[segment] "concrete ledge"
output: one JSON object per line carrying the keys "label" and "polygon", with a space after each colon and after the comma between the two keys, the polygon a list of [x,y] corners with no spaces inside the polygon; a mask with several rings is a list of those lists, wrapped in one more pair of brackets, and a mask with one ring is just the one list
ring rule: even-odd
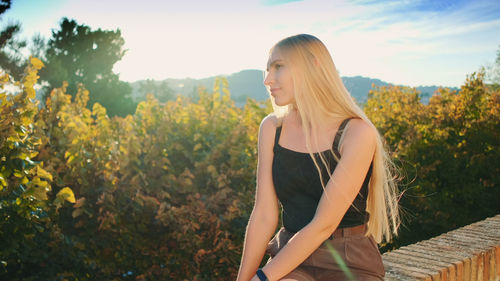
{"label": "concrete ledge", "polygon": [[500,215],[498,215],[443,234],[428,240],[405,246],[393,251],[384,253],[382,257],[386,270],[386,280],[414,280],[437,281],[500,281]]}

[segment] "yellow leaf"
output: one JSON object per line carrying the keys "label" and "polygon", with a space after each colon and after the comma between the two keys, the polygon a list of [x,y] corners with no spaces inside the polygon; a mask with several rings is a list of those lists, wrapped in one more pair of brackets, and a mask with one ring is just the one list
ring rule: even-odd
{"label": "yellow leaf", "polygon": [[194,146],[193,151],[196,151],[202,148],[202,145],[199,143]]}
{"label": "yellow leaf", "polygon": [[217,172],[216,168],[212,165],[210,165],[207,167],[207,171],[211,174],[216,174]]}
{"label": "yellow leaf", "polygon": [[44,66],[43,62],[39,59],[35,57],[32,57],[31,56],[30,61],[32,65],[35,69],[40,69]]}
{"label": "yellow leaf", "polygon": [[71,121],[67,124],[67,128],[76,128],[77,126],[75,122]]}
{"label": "yellow leaf", "polygon": [[65,187],[59,191],[56,196],[56,197],[61,198],[64,200],[66,200],[71,203],[75,203],[76,202],[73,191],[69,187]]}
{"label": "yellow leaf", "polygon": [[39,175],[39,176],[47,179],[51,181],[53,180],[52,175],[48,172],[39,166],[37,166],[37,175]]}
{"label": "yellow leaf", "polygon": [[35,98],[36,94],[35,90],[31,87],[27,87],[26,89],[25,87],[25,90],[27,94],[28,98],[33,99]]}
{"label": "yellow leaf", "polygon": [[26,177],[25,177],[21,180],[21,184],[27,184],[29,181],[30,180]]}
{"label": "yellow leaf", "polygon": [[33,184],[38,186],[41,187],[46,187],[48,186],[48,182],[40,179],[40,177],[36,176],[38,177],[33,178],[32,182]]}

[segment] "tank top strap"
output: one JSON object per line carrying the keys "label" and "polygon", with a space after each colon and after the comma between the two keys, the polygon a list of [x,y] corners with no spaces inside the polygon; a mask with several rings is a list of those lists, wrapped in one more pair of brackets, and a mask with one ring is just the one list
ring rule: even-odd
{"label": "tank top strap", "polygon": [[282,127],[283,126],[280,126],[276,128],[275,139],[274,144],[274,148],[273,150],[275,151],[278,145],[281,133]]}
{"label": "tank top strap", "polygon": [[351,119],[354,119],[354,117],[351,117],[344,120],[343,120],[336,133],[335,138],[333,144],[333,150],[338,154],[336,155],[340,155],[340,153],[339,148],[340,150],[339,144],[345,128],[348,123]]}

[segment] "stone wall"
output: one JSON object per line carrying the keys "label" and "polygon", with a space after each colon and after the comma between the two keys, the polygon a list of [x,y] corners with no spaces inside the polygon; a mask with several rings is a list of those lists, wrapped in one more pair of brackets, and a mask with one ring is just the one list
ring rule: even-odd
{"label": "stone wall", "polygon": [[386,270],[386,280],[415,280],[438,281],[475,281],[500,280],[500,215],[498,215],[443,234],[439,236],[391,251],[383,254],[383,259]]}

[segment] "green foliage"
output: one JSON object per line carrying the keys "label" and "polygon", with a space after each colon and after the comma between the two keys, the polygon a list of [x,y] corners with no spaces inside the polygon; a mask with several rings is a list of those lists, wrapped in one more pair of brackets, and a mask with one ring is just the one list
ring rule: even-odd
{"label": "green foliage", "polygon": [[158,99],[162,103],[167,101],[172,100],[175,98],[173,89],[169,87],[168,83],[165,81],[160,82],[156,82],[153,80],[148,79],[144,81],[142,81],[139,85],[139,91],[140,95],[146,97],[148,93],[149,94],[153,94],[157,100]]}
{"label": "green foliage", "polygon": [[[255,182],[256,146],[259,122],[271,108],[250,100],[244,108],[237,108],[229,96],[227,80],[217,79],[212,94],[201,88],[197,104],[181,97],[162,105],[150,94],[146,101],[139,104],[134,116],[108,118],[104,107],[96,103],[88,110],[89,92],[81,86],[73,99],[67,92],[65,83],[62,88],[54,89],[35,119],[30,121],[38,138],[37,160],[44,163],[44,170],[51,175],[52,188],[59,193],[52,203],[52,212],[48,216],[57,228],[44,231],[52,235],[44,240],[50,245],[57,245],[67,257],[59,260],[71,262],[72,266],[62,262],[45,265],[46,277],[18,271],[9,262],[4,277],[20,280],[52,280],[59,276],[75,280],[225,280],[236,274],[246,225],[252,207]],[[53,250],[42,247],[46,260],[59,256]],[[62,200],[75,201],[73,208],[64,208]],[[62,241],[53,241],[49,238],[56,235],[64,237]],[[22,266],[33,263],[23,260]],[[75,193],[72,197],[68,187]]]}
{"label": "green foliage", "polygon": [[[27,63],[25,58],[23,58],[21,50],[26,46],[26,41],[19,39],[18,36],[21,30],[21,23],[8,23],[0,32],[0,68],[11,75],[18,79],[20,78]],[[7,11],[11,6],[11,0],[2,0],[0,3],[0,15]]]}
{"label": "green foliage", "polygon": [[10,8],[11,4],[12,1],[10,0],[1,0],[0,3],[0,14],[3,14],[6,10]]}
{"label": "green foliage", "polygon": [[64,80],[68,83],[67,87],[69,93],[76,93],[80,83],[84,84],[91,93],[88,104],[90,109],[95,102],[102,104],[111,116],[117,115],[122,116],[133,113],[136,105],[130,100],[131,88],[128,83],[119,80],[119,76],[112,71],[114,64],[122,58],[125,53],[123,49],[124,42],[120,30],[110,31],[98,29],[94,30],[85,25],[79,25],[76,21],[65,18],[61,21],[60,30],[54,31],[47,44],[46,59],[46,67],[41,72],[41,79],[47,81],[51,88],[62,86]]}
{"label": "green foliage", "polygon": [[370,92],[369,99],[364,109],[367,114],[386,139],[396,161],[406,174],[406,184],[401,203],[405,220],[400,236],[395,242],[395,246],[404,245],[432,237],[447,231],[499,213],[500,209],[498,202],[500,195],[500,92],[491,90],[483,85],[483,74],[472,74],[458,92],[452,92],[446,89],[440,89],[430,100],[428,105],[420,104],[419,95],[412,89],[397,87],[382,87]]}
{"label": "green foliage", "polygon": [[[0,94],[0,113],[2,117],[0,121],[0,238],[0,278],[8,280],[35,280],[31,272],[42,272],[39,277],[55,278],[59,275],[47,266],[47,255],[66,247],[64,239],[57,224],[58,214],[58,209],[64,205],[64,201],[71,201],[73,194],[71,188],[66,188],[61,192],[55,195],[51,194],[53,177],[44,167],[44,162],[36,161],[41,139],[37,136],[33,121],[38,111],[37,103],[34,102],[35,94],[33,87],[37,80],[37,72],[44,65],[38,59],[30,58],[31,63],[26,70],[23,81],[19,82],[11,82],[9,76],[5,74],[0,78],[0,86],[2,90]],[[16,86],[21,92],[15,95],[10,94],[4,89],[8,86]],[[60,255],[55,252],[54,257]],[[59,263],[56,267],[63,265]]]}
{"label": "green foliage", "polygon": [[[163,103],[151,95],[138,105],[133,115],[109,118],[106,108],[98,103],[89,105],[91,93],[80,84],[75,93],[68,93],[68,82],[51,91],[42,109],[34,101],[37,72],[42,66],[41,61],[33,58],[23,80],[16,83],[6,75],[1,76],[0,112],[0,280],[231,280],[235,278],[240,258],[245,228],[254,201],[257,137],[260,120],[271,110],[270,105],[248,100],[244,108],[237,107],[231,99],[226,79],[218,78],[211,92],[201,88],[194,99],[180,97]],[[401,235],[389,248],[414,242],[498,213],[499,183],[499,145],[500,93],[484,85],[480,74],[471,76],[458,93],[442,89],[425,105],[421,103],[419,93],[413,89],[398,87],[380,87],[371,92],[364,110],[384,136],[395,160],[400,164],[410,180],[400,203],[407,214]],[[8,94],[5,89],[14,87],[20,90],[18,94]]]}

